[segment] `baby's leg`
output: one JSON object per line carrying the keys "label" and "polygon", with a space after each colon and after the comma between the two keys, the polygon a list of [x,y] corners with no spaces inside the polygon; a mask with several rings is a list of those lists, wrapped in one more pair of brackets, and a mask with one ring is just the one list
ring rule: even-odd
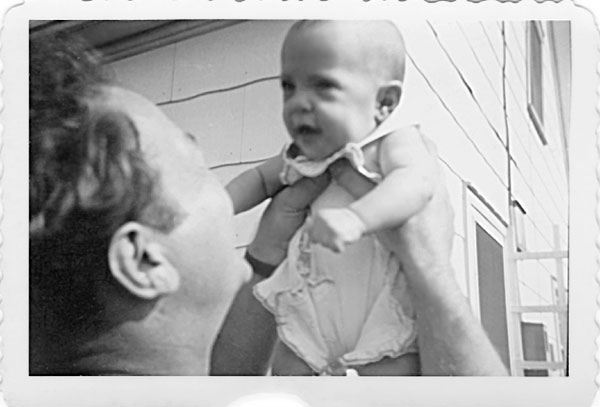
{"label": "baby's leg", "polygon": [[386,357],[379,361],[372,363],[356,367],[354,367],[360,376],[403,376],[420,375],[420,364],[419,355],[416,353],[410,353],[397,357],[399,358],[392,358]]}
{"label": "baby's leg", "polygon": [[279,340],[275,348],[272,360],[271,371],[273,376],[310,376],[315,375],[313,371],[306,362],[305,362],[292,351],[286,344]]}

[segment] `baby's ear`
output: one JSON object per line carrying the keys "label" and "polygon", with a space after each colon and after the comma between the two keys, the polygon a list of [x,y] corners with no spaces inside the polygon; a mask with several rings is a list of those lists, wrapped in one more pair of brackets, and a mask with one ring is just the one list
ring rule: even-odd
{"label": "baby's ear", "polygon": [[402,82],[398,80],[394,80],[386,83],[379,88],[377,95],[377,102],[376,120],[378,124],[384,121],[398,105],[399,103],[402,92]]}

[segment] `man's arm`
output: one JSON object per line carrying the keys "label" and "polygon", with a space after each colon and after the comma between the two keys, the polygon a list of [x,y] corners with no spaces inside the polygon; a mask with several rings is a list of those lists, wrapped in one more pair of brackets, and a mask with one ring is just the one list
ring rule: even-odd
{"label": "man's arm", "polygon": [[277,337],[274,317],[256,299],[253,294],[253,286],[272,273],[275,269],[286,257],[288,244],[296,231],[304,222],[309,205],[325,188],[329,182],[329,174],[313,179],[303,178],[293,185],[285,188],[275,195],[261,218],[256,236],[248,248],[246,257],[255,272],[251,281],[242,287],[229,312],[212,351],[210,375],[265,375],[268,369],[270,357]]}
{"label": "man's arm", "polygon": [[453,276],[453,270],[449,266],[435,270],[429,270],[429,273],[412,273],[411,277],[407,277],[409,287],[416,312],[422,374],[429,375],[498,376],[507,374],[506,369],[482,327],[473,315]]}
{"label": "man's arm", "polygon": [[[507,375],[506,369],[480,323],[474,316],[454,277],[453,269],[450,263],[450,254],[452,235],[452,216],[445,187],[437,191],[431,206],[410,220],[399,234],[397,249],[406,274],[409,288],[415,309],[422,370],[422,375],[465,375],[472,376],[495,375]],[[438,258],[430,251],[437,246],[444,259]]]}
{"label": "man's arm", "polygon": [[[453,212],[438,168],[435,176],[436,181],[432,197],[421,211],[412,217],[399,228],[378,233],[381,242],[396,254],[402,263],[417,316],[417,322],[422,374],[427,375],[506,375],[507,371],[480,324],[471,312],[466,300],[455,281],[450,259],[453,235]],[[347,162],[339,161],[330,168],[335,180],[357,198],[362,196],[374,187],[372,183],[355,172]],[[428,145],[429,150],[435,157],[435,147]]]}
{"label": "man's arm", "polygon": [[[255,273],[251,280],[243,286],[234,301],[213,347],[210,365],[210,375],[264,375],[268,372],[270,358],[277,338],[275,321],[273,315],[262,306],[253,295],[253,286],[264,279]],[[275,270],[275,266],[271,266],[271,272]]]}

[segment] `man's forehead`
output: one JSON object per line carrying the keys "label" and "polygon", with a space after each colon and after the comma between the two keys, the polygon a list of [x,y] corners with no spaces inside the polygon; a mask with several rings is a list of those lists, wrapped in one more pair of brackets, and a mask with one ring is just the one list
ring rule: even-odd
{"label": "man's forehead", "polygon": [[183,135],[183,133],[154,103],[137,93],[126,89],[115,86],[104,86],[101,91],[101,102],[104,109],[116,111],[120,112],[126,115],[138,132],[141,145],[145,149],[155,144],[159,139],[167,137],[173,137],[175,133]]}
{"label": "man's forehead", "polygon": [[119,111],[127,115],[139,133],[142,144],[150,144],[147,139],[167,139],[170,146],[174,136],[185,139],[187,143],[193,143],[198,151],[199,147],[197,137],[189,131],[185,131],[176,124],[157,106],[152,102],[144,97],[132,91],[115,86],[104,86],[101,91],[101,103],[105,109],[109,109]]}
{"label": "man's forehead", "polygon": [[103,86],[101,89],[105,102],[114,108],[118,109],[131,114],[140,113],[155,113],[159,110],[152,102],[140,95],[132,91],[116,86]]}
{"label": "man's forehead", "polygon": [[[204,177],[205,162],[200,147],[194,145],[192,139],[163,113],[161,109],[152,102],[135,92],[115,86],[107,86],[102,91],[103,103],[108,104],[110,109],[120,110],[127,115],[137,130],[140,144],[147,163],[159,172],[164,184],[174,188],[178,185],[186,185],[177,189],[175,193],[182,201],[187,194],[195,195],[194,191],[200,190]],[[189,173],[193,176],[183,176]]]}

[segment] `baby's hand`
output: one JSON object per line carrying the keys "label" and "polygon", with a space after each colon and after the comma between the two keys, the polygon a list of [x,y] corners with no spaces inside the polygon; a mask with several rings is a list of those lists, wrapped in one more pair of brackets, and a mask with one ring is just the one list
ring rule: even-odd
{"label": "baby's hand", "polygon": [[337,253],[342,252],[347,244],[355,242],[362,236],[365,231],[365,226],[361,219],[351,210],[347,208],[339,208],[337,209],[323,209],[316,212],[308,225],[308,232],[311,240],[328,248]]}

